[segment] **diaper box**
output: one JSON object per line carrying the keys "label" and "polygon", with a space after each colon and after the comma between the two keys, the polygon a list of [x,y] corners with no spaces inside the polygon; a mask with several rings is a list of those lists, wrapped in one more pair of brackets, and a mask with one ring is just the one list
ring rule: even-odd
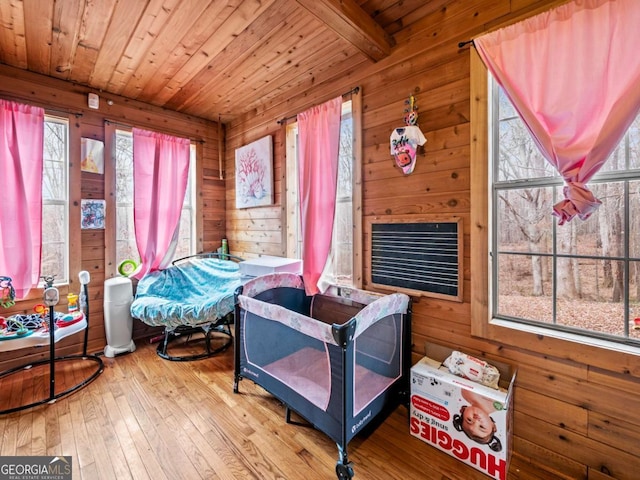
{"label": "diaper box", "polygon": [[253,277],[274,273],[283,272],[301,274],[302,272],[302,260],[271,256],[263,256],[243,261],[239,263],[240,272],[242,276]]}
{"label": "diaper box", "polygon": [[411,367],[410,433],[414,436],[439,449],[497,480],[506,480],[512,447],[512,426],[513,408],[512,401],[516,372],[512,366],[497,362],[488,362],[500,371],[499,388],[495,389],[453,374],[442,364],[451,353],[453,349],[427,342],[424,358]]}

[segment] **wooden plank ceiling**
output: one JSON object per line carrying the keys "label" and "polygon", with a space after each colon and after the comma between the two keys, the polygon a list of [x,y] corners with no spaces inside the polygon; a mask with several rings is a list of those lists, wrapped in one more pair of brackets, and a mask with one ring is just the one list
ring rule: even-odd
{"label": "wooden plank ceiling", "polygon": [[295,92],[319,79],[330,81],[331,77],[364,62],[376,62],[386,57],[394,47],[394,34],[407,24],[408,19],[415,21],[446,2],[439,0],[88,0],[1,0],[0,5],[0,63],[72,82],[102,92],[118,95],[208,119],[227,121],[266,102],[285,101]]}

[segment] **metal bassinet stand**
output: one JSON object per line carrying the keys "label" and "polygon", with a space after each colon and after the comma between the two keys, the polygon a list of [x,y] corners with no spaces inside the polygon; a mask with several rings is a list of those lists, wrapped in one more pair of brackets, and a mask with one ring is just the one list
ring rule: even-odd
{"label": "metal bassinet stand", "polygon": [[[61,334],[56,338],[54,307],[59,301],[59,290],[53,286],[53,276],[45,277],[44,304],[49,307],[49,314],[50,324],[48,330],[48,338],[43,338],[41,342],[35,344],[42,346],[49,345],[49,358],[15,367],[0,373],[0,379],[4,378],[39,365],[49,365],[49,389],[47,397],[38,401],[11,408],[0,410],[0,415],[24,410],[48,403],[53,403],[58,399],[74,392],[87,385],[103,372],[104,366],[102,361],[98,356],[87,354],[87,349],[89,322],[89,315],[88,284],[90,280],[89,272],[83,271],[78,274],[82,286],[81,299],[81,310],[83,307],[84,336],[83,350],[82,354],[78,354],[55,357],[55,343],[70,334],[81,331],[77,328],[65,327],[73,330],[66,334]],[[55,393],[55,366],[56,362],[66,361],[79,360],[94,362],[97,366],[90,375],[75,385],[59,393]],[[6,349],[17,349],[34,345],[32,337],[25,337],[26,344],[20,339],[9,340],[8,342],[16,342],[14,347],[12,346]]]}
{"label": "metal bassinet stand", "polygon": [[[226,350],[233,343],[233,339],[230,326],[233,322],[233,314],[231,313],[212,323],[201,326],[181,326],[172,331],[165,330],[164,337],[157,346],[157,353],[161,358],[172,361],[189,361],[203,359],[213,356]],[[202,334],[202,338],[198,341],[204,340],[204,352],[184,356],[176,355],[169,354],[169,344],[173,341],[182,338],[186,338],[185,344],[191,341],[193,336]],[[220,342],[219,346],[213,347],[212,340],[216,340]]]}

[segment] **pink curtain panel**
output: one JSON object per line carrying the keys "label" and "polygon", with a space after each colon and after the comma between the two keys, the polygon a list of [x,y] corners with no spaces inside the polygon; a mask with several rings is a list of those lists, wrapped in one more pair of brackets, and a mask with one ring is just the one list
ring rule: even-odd
{"label": "pink curtain panel", "polygon": [[171,262],[179,227],[179,223],[187,184],[190,154],[190,140],[134,128],[133,133],[134,177],[134,223],[137,246],[141,259],[141,268],[136,275],[139,279],[149,272],[166,268]]}
{"label": "pink curtain panel", "polygon": [[484,63],[502,87],[524,121],[542,153],[565,179],[564,199],[553,207],[561,225],[576,216],[585,220],[601,203],[585,185],[601,167],[615,148],[640,110],[640,64],[637,51],[640,40],[640,3],[636,0],[576,0],[526,20],[477,38],[474,42]]}

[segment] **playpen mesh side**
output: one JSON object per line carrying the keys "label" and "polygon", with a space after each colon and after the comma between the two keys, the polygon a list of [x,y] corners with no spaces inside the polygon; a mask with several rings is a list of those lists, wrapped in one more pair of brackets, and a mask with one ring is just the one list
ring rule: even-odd
{"label": "playpen mesh side", "polygon": [[259,379],[267,389],[277,383],[284,384],[321,410],[327,410],[331,392],[331,365],[326,343],[322,338],[331,338],[330,328],[306,316],[309,311],[309,299],[302,290],[287,288],[280,288],[260,293],[255,300],[243,296],[239,299],[241,307],[241,348],[249,370],[242,373]]}
{"label": "playpen mesh side", "polygon": [[[307,305],[302,308],[295,308],[297,303],[291,299],[297,296],[301,298],[302,292],[295,289],[277,289],[261,293],[259,297],[270,302],[277,301],[288,306],[268,304],[242,296],[239,303],[245,308],[242,312],[241,331],[243,355],[253,376],[258,377],[262,371],[267,374],[275,381],[287,386],[321,410],[326,411],[330,406],[332,392],[340,392],[345,378],[351,379],[350,385],[346,385],[350,402],[353,406],[352,416],[356,416],[375,399],[386,391],[402,374],[402,327],[402,314],[392,314],[370,321],[367,328],[358,335],[344,365],[341,355],[330,354],[330,349],[336,349],[337,345],[331,335],[331,326],[304,315]],[[372,313],[380,313],[378,305],[363,313],[364,318]],[[336,413],[338,415],[346,405],[339,404]],[[261,381],[274,384],[265,377]],[[287,300],[282,291],[289,291]]]}
{"label": "playpen mesh side", "polygon": [[363,410],[375,399],[381,395],[397,380],[402,376],[403,344],[402,346],[403,330],[402,314],[395,314],[384,317],[371,325],[355,339],[354,358],[353,405],[353,417],[357,416]]}

